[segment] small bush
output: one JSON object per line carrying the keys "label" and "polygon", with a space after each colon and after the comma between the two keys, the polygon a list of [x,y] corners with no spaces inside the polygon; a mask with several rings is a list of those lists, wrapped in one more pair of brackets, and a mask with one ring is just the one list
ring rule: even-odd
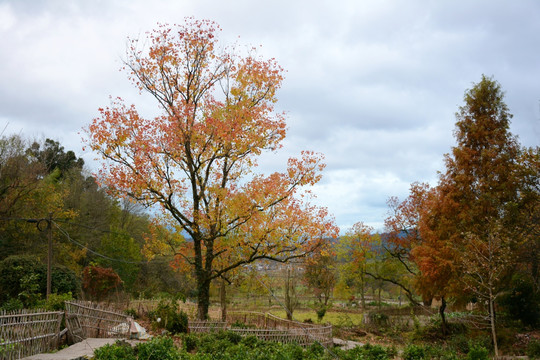
{"label": "small bush", "polygon": [[168,331],[173,334],[182,333],[186,333],[188,329],[188,317],[186,313],[179,309],[177,302],[173,300],[161,300],[156,309],[149,314],[152,321],[152,325],[156,328],[166,329]]}
{"label": "small bush", "polygon": [[464,354],[468,353],[469,351],[469,337],[464,334],[457,334],[459,335],[452,336],[448,341],[448,346],[452,349],[459,353]]}
{"label": "small bush", "polygon": [[215,334],[215,338],[219,340],[225,340],[235,345],[241,342],[242,338],[242,336],[241,335],[231,331],[221,331]]}
{"label": "small bush", "polygon": [[4,303],[0,308],[0,310],[10,311],[14,311],[23,309],[24,308],[24,304],[19,299],[15,298],[11,298],[5,302]]}
{"label": "small bush", "polygon": [[451,360],[455,360],[459,359],[458,354],[457,356],[456,352],[451,349],[443,347],[439,345],[428,345],[425,347],[425,351],[426,357],[424,357],[428,359]]}
{"label": "small bush", "polygon": [[534,341],[530,341],[527,347],[526,353],[529,358],[532,359],[540,359],[540,341],[538,340],[532,340]]}
{"label": "small bush", "polygon": [[73,297],[71,292],[67,292],[69,293],[61,294],[50,294],[48,299],[46,300],[45,305],[45,309],[51,311],[61,311],[65,310],[65,301],[69,301],[73,300]]}
{"label": "small bush", "polygon": [[345,360],[355,360],[359,359],[366,360],[387,360],[394,357],[396,352],[394,348],[390,348],[386,349],[379,345],[365,344],[367,345],[356,347],[347,351],[338,350],[338,354],[340,359]]}
{"label": "small bush", "polygon": [[108,344],[94,351],[94,360],[137,360],[134,349],[133,349],[129,343],[118,341],[114,344]]}
{"label": "small bush", "polygon": [[327,307],[326,306],[322,306],[316,310],[317,317],[319,322],[320,323],[324,317],[327,311]]}
{"label": "small bush", "polygon": [[105,268],[95,265],[91,265],[83,268],[82,279],[83,277],[82,286],[85,293],[95,300],[100,301],[111,295],[114,290],[118,290],[123,282],[115,271],[111,268]]}
{"label": "small bush", "polygon": [[489,358],[489,350],[484,347],[480,345],[473,345],[470,349],[468,354],[467,355],[467,359],[470,360],[488,360]]}
{"label": "small bush", "polygon": [[242,322],[238,320],[231,324],[232,329],[233,328],[243,329],[254,328],[256,327],[253,325],[249,325]]}
{"label": "small bush", "polygon": [[187,352],[191,352],[197,349],[198,347],[199,342],[199,338],[197,335],[191,334],[183,334],[182,341],[182,348]]}
{"label": "small bush", "polygon": [[540,324],[540,294],[534,290],[534,283],[527,278],[523,276],[516,275],[512,280],[510,292],[500,298],[499,302],[512,318],[520,320],[524,325],[533,327]]}
{"label": "small bush", "polygon": [[[23,303],[25,307],[31,307],[36,305],[39,300],[45,298],[46,290],[47,268],[37,257],[25,255],[14,255],[0,261],[0,302],[9,300],[11,298],[19,298]],[[75,295],[80,292],[80,283],[74,272],[62,266],[53,266],[52,271],[52,293],[66,293],[70,292]]]}
{"label": "small bush", "polygon": [[156,337],[147,342],[138,344],[136,349],[137,351],[138,359],[153,360],[173,360],[182,359],[179,351],[175,346],[171,337]]}
{"label": "small bush", "polygon": [[383,313],[370,313],[369,316],[370,323],[377,326],[381,327],[388,326],[389,319],[388,315],[387,315]]}
{"label": "small bush", "polygon": [[284,344],[283,346],[284,352],[288,355],[287,359],[296,360],[303,360],[304,358],[304,352],[303,348],[296,344]]}
{"label": "small bush", "polygon": [[136,310],[132,308],[130,308],[125,310],[124,309],[124,313],[128,316],[135,320],[139,318],[139,316]]}
{"label": "small bush", "polygon": [[241,343],[247,347],[252,349],[257,347],[263,343],[263,342],[256,337],[256,336],[251,335],[243,338],[242,337]]}
{"label": "small bush", "polygon": [[320,343],[316,342],[309,347],[309,352],[314,355],[318,356],[322,356],[324,353],[325,349]]}
{"label": "small bush", "polygon": [[405,360],[421,360],[426,358],[426,356],[425,349],[421,346],[410,344],[404,349],[403,358]]}

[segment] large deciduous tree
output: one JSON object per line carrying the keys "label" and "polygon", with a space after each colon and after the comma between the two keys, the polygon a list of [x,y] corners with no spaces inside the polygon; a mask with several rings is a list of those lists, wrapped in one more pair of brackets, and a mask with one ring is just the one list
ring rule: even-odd
{"label": "large deciduous tree", "polygon": [[[302,188],[316,183],[324,166],[321,155],[305,151],[299,159],[289,159],[287,171],[266,176],[253,173],[257,158],[264,150],[277,150],[286,134],[286,123],[283,115],[275,112],[276,93],[282,82],[282,70],[274,59],[263,60],[251,50],[242,56],[235,48],[222,48],[217,39],[219,27],[213,22],[188,19],[184,25],[171,27],[163,25],[149,34],[146,41],[130,40],[125,66],[135,86],[152,96],[158,103],[163,112],[150,120],[139,114],[134,105],[125,105],[121,99],[114,100],[111,106],[100,110],[101,114],[87,127],[88,144],[106,160],[98,176],[99,180],[116,194],[133,198],[149,206],[159,205],[163,215],[161,219],[171,229],[186,233],[190,238],[183,242],[176,242],[175,251],[178,260],[194,269],[198,290],[198,317],[205,318],[208,312],[210,282],[239,266],[260,259],[284,261],[301,256],[319,246],[324,237],[337,235],[337,230],[325,210],[306,205],[295,197]],[[222,266],[221,257],[228,258],[228,266]]]}

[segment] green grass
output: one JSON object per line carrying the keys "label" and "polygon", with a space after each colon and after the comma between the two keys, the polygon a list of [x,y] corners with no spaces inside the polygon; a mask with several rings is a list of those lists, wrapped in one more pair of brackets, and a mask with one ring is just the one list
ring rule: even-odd
{"label": "green grass", "polygon": [[[328,323],[334,326],[357,326],[362,323],[363,315],[362,313],[358,313],[342,312],[329,309],[323,319],[321,323]],[[293,319],[297,321],[303,322],[308,319],[310,319],[315,323],[317,323],[317,315],[315,310],[309,309],[298,309],[293,312]],[[285,310],[281,309],[273,309],[267,312],[272,313],[270,314],[283,318],[287,318]]]}

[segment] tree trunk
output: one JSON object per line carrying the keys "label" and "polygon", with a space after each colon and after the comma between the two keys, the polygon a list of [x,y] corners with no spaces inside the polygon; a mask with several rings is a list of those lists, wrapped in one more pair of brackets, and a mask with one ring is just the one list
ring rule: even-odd
{"label": "tree trunk", "polygon": [[222,278],[221,281],[220,293],[221,317],[222,322],[226,322],[227,316],[227,312],[226,293],[226,282],[224,278]]}
{"label": "tree trunk", "polygon": [[293,319],[293,310],[294,312],[293,300],[291,297],[291,275],[290,270],[291,269],[287,268],[287,272],[285,286],[285,303],[287,319],[292,321]]}
{"label": "tree trunk", "polygon": [[378,310],[381,311],[381,305],[382,307],[381,300],[381,287],[379,287],[378,290]]}
{"label": "tree trunk", "polygon": [[198,312],[197,316],[199,320],[208,320],[208,313],[210,301],[210,281],[203,279],[197,279],[198,285],[198,305],[197,312]]}
{"label": "tree trunk", "polygon": [[441,296],[441,304],[439,308],[439,312],[441,319],[441,330],[443,335],[446,336],[448,332],[448,330],[445,315],[446,304],[447,305],[444,295],[442,298]]}
{"label": "tree trunk", "polygon": [[362,274],[361,279],[361,301],[362,309],[364,309],[366,308],[365,295],[365,276],[366,275]]}
{"label": "tree trunk", "polygon": [[496,332],[495,323],[495,319],[494,300],[490,289],[489,303],[490,321],[492,336],[493,345],[494,347],[495,359],[497,359],[499,355],[498,352],[498,346]]}

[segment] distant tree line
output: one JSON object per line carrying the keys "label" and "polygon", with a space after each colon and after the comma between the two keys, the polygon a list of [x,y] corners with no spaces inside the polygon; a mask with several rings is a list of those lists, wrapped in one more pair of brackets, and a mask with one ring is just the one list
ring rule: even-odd
{"label": "distant tree line", "polygon": [[120,286],[115,289],[134,295],[184,291],[189,294],[189,281],[184,274],[175,273],[169,266],[170,257],[157,257],[148,262],[142,255],[150,219],[144,208],[127,200],[112,197],[96,181],[86,168],[83,160],[54,140],[32,141],[20,135],[0,136],[0,306],[9,300],[18,299],[25,305],[32,305],[35,301],[29,301],[29,291],[36,298],[44,299],[45,293],[48,225],[47,220],[50,215],[53,243],[53,278],[52,291],[58,293],[71,292],[73,296],[85,295],[81,288],[84,269],[93,266],[100,268],[111,268],[120,278]]}

